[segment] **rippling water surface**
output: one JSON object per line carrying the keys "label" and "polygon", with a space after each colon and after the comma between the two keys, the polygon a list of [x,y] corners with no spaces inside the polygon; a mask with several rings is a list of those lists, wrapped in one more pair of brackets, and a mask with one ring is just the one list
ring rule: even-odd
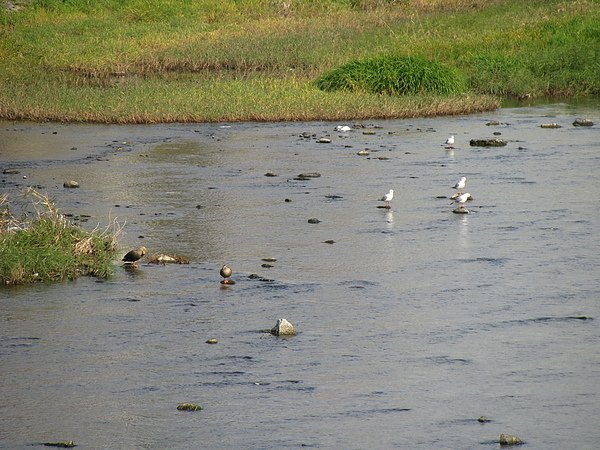
{"label": "rippling water surface", "polygon": [[[151,252],[174,252],[191,258],[191,265],[164,266],[142,265],[136,271],[117,266],[114,278],[0,289],[0,448],[32,448],[46,442],[73,440],[82,449],[198,448],[215,449],[252,448],[497,448],[500,432],[518,435],[532,448],[597,448],[600,437],[600,212],[600,115],[597,103],[581,105],[552,104],[464,117],[363,122],[366,127],[338,134],[333,123],[267,123],[137,126],[119,126],[0,123],[0,166],[19,170],[19,174],[3,174],[0,190],[19,202],[18,192],[30,184],[50,193],[59,207],[89,228],[115,217],[124,226],[123,251],[143,243]],[[460,176],[467,176],[471,215],[452,214],[452,186]],[[295,325],[300,334],[283,340],[264,332],[283,316]],[[501,148],[469,147],[469,140],[495,136],[509,141]],[[218,268],[226,262],[234,268],[235,286],[221,287]],[[378,199],[391,188],[396,191],[391,210],[381,209]],[[177,412],[181,401],[202,404],[202,412]],[[573,127],[576,117],[593,119],[594,127]],[[320,172],[318,179],[294,180],[302,172]],[[450,134],[457,136],[454,151],[441,145]],[[79,180],[80,189],[63,189],[67,179]],[[563,128],[543,129],[539,125],[553,121]],[[265,257],[277,258],[270,269],[262,266]],[[318,138],[328,135],[332,143],[317,143]],[[370,156],[356,155],[368,147]],[[492,421],[478,423],[483,414]]]}

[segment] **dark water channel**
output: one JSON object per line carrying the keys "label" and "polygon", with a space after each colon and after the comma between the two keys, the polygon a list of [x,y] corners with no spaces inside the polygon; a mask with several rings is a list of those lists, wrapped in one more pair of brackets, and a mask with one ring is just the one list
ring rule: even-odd
{"label": "dark water channel", "polygon": [[[37,448],[42,442],[72,440],[82,449],[274,449],[497,448],[499,433],[511,433],[525,440],[529,449],[593,449],[600,443],[600,103],[504,108],[496,112],[464,117],[363,122],[367,128],[335,133],[333,123],[269,123],[125,126],[0,123],[0,167],[19,170],[19,174],[3,174],[0,190],[19,202],[21,189],[32,184],[50,194],[61,210],[90,228],[116,217],[123,226],[122,251],[144,244],[151,252],[174,252],[191,258],[190,265],[142,265],[135,271],[118,266],[111,280],[81,279],[75,282],[0,289],[0,449]],[[452,185],[464,174],[472,197],[468,215],[452,214]],[[285,316],[300,332],[287,340],[263,332]],[[500,148],[469,147],[469,140],[495,136],[509,142]],[[218,268],[226,262],[233,266],[235,286],[221,287]],[[180,402],[196,402],[205,408],[197,413],[176,411]],[[394,188],[392,210],[380,209],[379,197]],[[576,117],[591,118],[594,127],[573,127]],[[454,151],[441,145],[450,134],[457,136]],[[320,178],[294,180],[302,172],[320,172]],[[80,189],[64,189],[64,180],[78,180]],[[272,268],[261,267],[267,257],[276,258]],[[539,126],[553,121],[563,128],[546,129]],[[328,134],[332,143],[316,142]],[[356,155],[368,147],[370,156]],[[492,422],[477,422],[483,414]]]}

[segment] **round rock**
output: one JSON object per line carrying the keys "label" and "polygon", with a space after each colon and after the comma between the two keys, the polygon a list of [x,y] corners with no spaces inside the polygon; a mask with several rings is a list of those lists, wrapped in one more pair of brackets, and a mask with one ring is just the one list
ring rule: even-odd
{"label": "round rock", "polygon": [[524,441],[517,437],[509,434],[504,434],[504,433],[500,435],[499,440],[499,444],[502,445],[517,445],[524,444]]}

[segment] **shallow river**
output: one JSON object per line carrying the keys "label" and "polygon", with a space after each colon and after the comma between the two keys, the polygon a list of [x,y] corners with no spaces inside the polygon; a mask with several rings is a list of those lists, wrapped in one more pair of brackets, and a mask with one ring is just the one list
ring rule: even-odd
{"label": "shallow river", "polygon": [[[104,226],[115,217],[123,228],[121,253],[143,244],[153,253],[164,252],[187,255],[191,264],[158,266],[145,263],[132,270],[117,264],[113,278],[0,289],[0,449],[37,448],[41,443],[72,440],[82,449],[276,449],[497,448],[500,433],[514,434],[536,449],[593,449],[600,443],[600,148],[600,102],[501,109],[491,113],[463,117],[363,122],[364,128],[336,133],[334,123],[265,123],[126,126],[0,123],[0,169],[18,169],[18,174],[1,174],[0,192],[21,203],[20,191],[30,185],[49,193],[63,213],[69,213],[85,227]],[[453,214],[452,185],[466,175],[470,214]],[[279,338],[264,332],[286,317],[299,331],[293,338]],[[509,142],[498,148],[470,147],[469,140],[495,136]],[[233,268],[235,285],[223,288],[218,271],[225,262]],[[178,412],[180,402],[200,403],[202,412]],[[396,190],[390,211],[379,199],[390,189]],[[592,119],[594,127],[573,127],[576,117]],[[320,172],[318,179],[294,180],[301,172]],[[441,145],[450,134],[457,136],[453,151]],[[64,180],[78,180],[80,189],[63,189]],[[554,122],[563,128],[545,129],[539,125]],[[264,258],[277,258],[264,268]],[[332,143],[316,141],[327,135]]]}

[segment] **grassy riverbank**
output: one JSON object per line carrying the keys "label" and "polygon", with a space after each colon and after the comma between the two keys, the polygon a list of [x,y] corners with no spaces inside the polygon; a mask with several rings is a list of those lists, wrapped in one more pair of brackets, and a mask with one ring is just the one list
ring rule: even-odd
{"label": "grassy riverbank", "polygon": [[[484,2],[471,0],[353,0],[239,0],[235,2],[155,0],[33,0],[18,11],[0,11],[0,119],[114,122],[118,123],[262,120],[291,120],[387,118],[467,113],[497,108],[502,97],[580,96],[600,94],[600,2],[596,0],[559,1],[553,0],[493,0]],[[426,58],[463,74],[468,86],[462,94],[393,96],[363,92],[324,92],[314,82],[326,72],[353,61],[382,55],[400,55]]]}
{"label": "grassy riverbank", "polygon": [[80,276],[95,276],[105,278],[112,274],[114,257],[116,253],[116,236],[119,232],[100,231],[96,230],[89,232],[69,222],[67,218],[61,214],[47,197],[34,190],[30,190],[28,194],[36,208],[36,214],[33,218],[19,220],[10,211],[6,196],[0,197],[0,285],[6,285],[74,279]]}

